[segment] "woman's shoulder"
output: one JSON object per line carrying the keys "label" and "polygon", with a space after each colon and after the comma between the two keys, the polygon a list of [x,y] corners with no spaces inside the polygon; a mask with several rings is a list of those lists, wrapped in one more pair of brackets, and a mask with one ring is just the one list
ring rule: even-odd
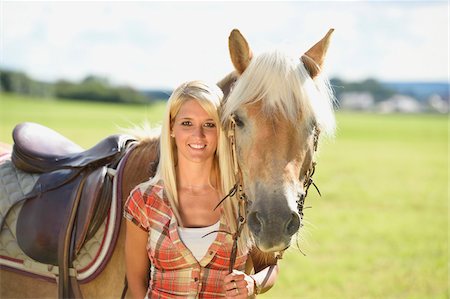
{"label": "woman's shoulder", "polygon": [[160,223],[166,223],[170,218],[170,210],[167,205],[164,195],[163,186],[159,184],[153,184],[149,182],[144,182],[136,186],[131,192],[124,206],[124,216],[148,232],[153,225],[160,226]]}
{"label": "woman's shoulder", "polygon": [[164,200],[164,187],[161,181],[153,184],[150,180],[139,184],[131,191],[131,197],[138,196],[142,198],[144,202],[148,205],[163,204]]}

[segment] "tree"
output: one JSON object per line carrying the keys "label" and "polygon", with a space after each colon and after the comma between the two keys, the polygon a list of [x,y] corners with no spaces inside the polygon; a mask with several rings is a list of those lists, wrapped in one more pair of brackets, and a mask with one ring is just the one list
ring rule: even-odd
{"label": "tree", "polygon": [[28,77],[25,73],[21,72],[6,70],[0,70],[0,90],[6,92],[18,93],[38,96],[45,97],[51,96],[53,93],[53,89],[52,84],[36,81]]}

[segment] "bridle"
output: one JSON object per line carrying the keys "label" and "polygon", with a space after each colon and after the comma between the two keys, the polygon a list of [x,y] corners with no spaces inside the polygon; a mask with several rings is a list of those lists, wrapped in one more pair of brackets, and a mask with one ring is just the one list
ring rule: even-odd
{"label": "bridle", "polygon": [[[235,181],[235,185],[231,189],[227,195],[218,203],[215,209],[221,205],[225,199],[230,198],[236,195],[238,202],[237,230],[233,235],[233,244],[230,259],[229,272],[230,274],[233,270],[237,254],[237,243],[246,222],[247,222],[248,209],[248,199],[244,191],[243,186],[242,172],[241,171],[237,160],[235,136],[236,127],[236,123],[234,114],[231,114],[229,118],[229,124],[227,134],[229,141],[230,150],[232,158]],[[298,194],[297,207],[300,218],[303,219],[303,212],[305,200],[311,185],[313,185],[320,195],[320,191],[314,182],[312,178],[315,172],[316,162],[313,161],[310,166],[305,175],[305,179],[303,185],[304,189],[304,193]],[[316,123],[315,122],[314,127],[313,148],[316,153],[318,146],[318,142],[320,131]],[[276,253],[276,258],[281,259],[286,248]],[[299,176],[299,181],[301,178],[301,173]]]}
{"label": "bridle", "polygon": [[[312,178],[315,172],[315,168],[317,163],[313,160],[310,167],[307,171],[305,175],[305,179],[303,185],[304,189],[304,193],[302,194],[298,194],[297,207],[297,209],[301,219],[303,219],[304,214],[303,213],[304,205],[307,194],[308,196],[308,191],[311,185],[314,186],[319,195],[321,196],[320,190],[319,189],[315,183]],[[319,129],[317,124],[315,122],[314,126],[313,147],[314,153],[317,152],[318,148],[318,142],[320,133],[320,129]],[[299,175],[299,180],[301,179],[301,175]]]}

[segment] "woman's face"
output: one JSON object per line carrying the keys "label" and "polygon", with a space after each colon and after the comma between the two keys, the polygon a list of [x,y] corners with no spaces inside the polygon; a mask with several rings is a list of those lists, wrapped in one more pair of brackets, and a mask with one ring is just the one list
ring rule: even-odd
{"label": "woman's face", "polygon": [[217,147],[218,135],[218,128],[212,117],[206,112],[196,100],[187,100],[181,107],[172,124],[172,135],[174,135],[175,141],[177,148],[178,161],[181,162],[180,159],[184,159],[191,162],[202,163],[213,159]]}

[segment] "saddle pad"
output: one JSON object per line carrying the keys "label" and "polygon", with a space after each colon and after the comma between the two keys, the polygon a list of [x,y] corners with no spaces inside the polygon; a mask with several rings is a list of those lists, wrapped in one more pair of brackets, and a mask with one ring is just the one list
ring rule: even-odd
{"label": "saddle pad", "polygon": [[[77,279],[82,283],[90,281],[97,276],[105,265],[115,241],[114,232],[116,228],[115,221],[120,210],[117,205],[117,199],[113,191],[114,195],[112,201],[110,210],[106,219],[92,239],[86,242],[73,264],[77,274]],[[13,207],[6,218],[0,232],[0,268],[4,268],[20,272],[24,272],[55,282],[55,276],[58,272],[56,267],[37,262],[30,258],[22,251],[18,245],[16,235],[16,227],[17,217],[23,204],[21,203]],[[0,207],[2,215],[7,213],[8,209],[18,200],[31,190],[39,175],[26,173],[14,167],[10,160],[5,160],[0,166]]]}
{"label": "saddle pad", "polygon": [[[9,160],[5,159],[0,165],[0,228],[2,228],[3,224],[8,212],[11,208],[14,205],[22,199],[24,195],[31,191],[34,185],[38,179],[40,175],[26,173],[14,167],[13,163]],[[19,210],[16,209],[18,213]]]}

